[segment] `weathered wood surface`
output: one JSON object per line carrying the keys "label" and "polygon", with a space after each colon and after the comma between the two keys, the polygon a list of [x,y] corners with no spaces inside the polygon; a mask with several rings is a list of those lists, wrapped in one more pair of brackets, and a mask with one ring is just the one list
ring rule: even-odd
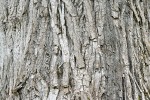
{"label": "weathered wood surface", "polygon": [[150,0],[0,0],[0,100],[150,100]]}

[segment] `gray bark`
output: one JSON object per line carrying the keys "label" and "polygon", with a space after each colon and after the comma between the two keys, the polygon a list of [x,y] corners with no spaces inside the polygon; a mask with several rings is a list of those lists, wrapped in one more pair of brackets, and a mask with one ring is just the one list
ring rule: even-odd
{"label": "gray bark", "polygon": [[0,0],[0,100],[150,100],[150,24],[150,0]]}

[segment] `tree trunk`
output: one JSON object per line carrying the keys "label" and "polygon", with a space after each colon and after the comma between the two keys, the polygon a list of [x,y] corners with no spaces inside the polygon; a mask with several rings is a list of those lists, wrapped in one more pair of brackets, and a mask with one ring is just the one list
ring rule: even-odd
{"label": "tree trunk", "polygon": [[150,100],[150,24],[150,0],[0,0],[0,100]]}

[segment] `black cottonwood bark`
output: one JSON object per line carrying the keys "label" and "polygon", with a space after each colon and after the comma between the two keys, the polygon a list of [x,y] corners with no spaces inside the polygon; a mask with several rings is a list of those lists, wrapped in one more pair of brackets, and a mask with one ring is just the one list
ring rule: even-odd
{"label": "black cottonwood bark", "polygon": [[150,100],[150,0],[0,0],[0,100]]}

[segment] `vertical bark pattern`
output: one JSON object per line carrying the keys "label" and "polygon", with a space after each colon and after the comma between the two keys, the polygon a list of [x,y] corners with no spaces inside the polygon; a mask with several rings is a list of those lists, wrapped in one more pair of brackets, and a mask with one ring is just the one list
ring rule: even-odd
{"label": "vertical bark pattern", "polygon": [[0,0],[0,100],[150,100],[150,0]]}

